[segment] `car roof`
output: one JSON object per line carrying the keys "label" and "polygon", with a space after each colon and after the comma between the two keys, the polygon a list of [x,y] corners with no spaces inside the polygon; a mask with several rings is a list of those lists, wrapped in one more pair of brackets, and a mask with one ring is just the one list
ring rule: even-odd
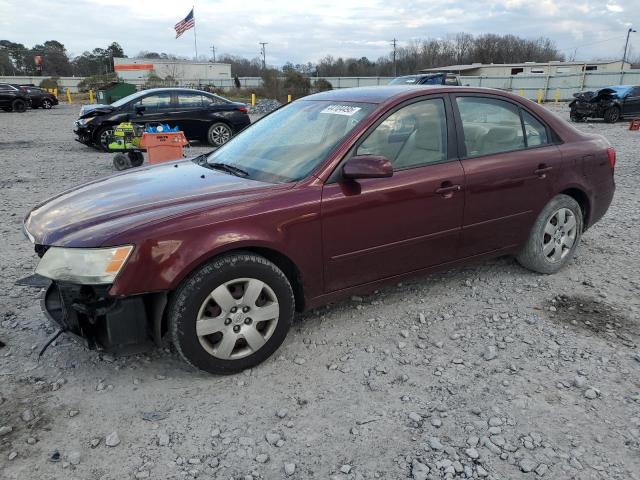
{"label": "car roof", "polygon": [[203,90],[195,89],[191,88],[175,87],[162,87],[160,88],[155,88],[140,90],[139,93],[143,93],[175,92],[196,92],[208,94],[212,94]]}
{"label": "car roof", "polygon": [[422,95],[426,93],[484,93],[504,96],[508,96],[511,94],[502,90],[478,87],[468,87],[444,85],[417,85],[394,85],[348,88],[325,91],[305,97],[300,100],[319,100],[351,102],[373,103],[378,104],[393,100],[400,100]]}

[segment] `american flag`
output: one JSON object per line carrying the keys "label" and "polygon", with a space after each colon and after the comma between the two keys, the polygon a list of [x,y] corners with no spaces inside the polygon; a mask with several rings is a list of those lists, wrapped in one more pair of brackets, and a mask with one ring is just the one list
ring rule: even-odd
{"label": "american flag", "polygon": [[194,13],[193,8],[188,15],[182,20],[175,25],[176,38],[178,38],[187,30],[194,27],[195,25]]}

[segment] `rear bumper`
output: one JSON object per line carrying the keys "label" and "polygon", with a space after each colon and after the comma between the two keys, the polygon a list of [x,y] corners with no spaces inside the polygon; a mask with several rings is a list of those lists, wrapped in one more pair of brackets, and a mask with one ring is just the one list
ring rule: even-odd
{"label": "rear bumper", "polygon": [[587,228],[591,227],[605,215],[609,208],[613,200],[616,186],[613,176],[610,180],[605,183],[598,185],[595,191],[596,192],[593,199],[593,207]]}
{"label": "rear bumper", "polygon": [[113,353],[124,354],[138,353],[149,349],[152,345],[152,333],[149,325],[144,298],[140,296],[118,299],[109,296],[107,292],[110,286],[90,286],[52,282],[45,292],[41,302],[42,310],[52,322],[65,332],[70,334],[90,349],[97,349]]}

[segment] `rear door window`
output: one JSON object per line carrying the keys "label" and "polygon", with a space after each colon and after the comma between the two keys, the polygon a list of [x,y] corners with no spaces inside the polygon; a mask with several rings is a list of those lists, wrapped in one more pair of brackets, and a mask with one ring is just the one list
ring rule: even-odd
{"label": "rear door window", "polygon": [[492,98],[480,97],[455,97],[462,123],[467,156],[474,156],[487,155],[517,150],[525,148],[525,141],[518,107],[509,102]]}
{"label": "rear door window", "polygon": [[188,92],[186,93],[181,92],[177,94],[178,106],[181,108],[193,109],[198,108],[202,108],[203,104],[203,97],[201,94]]}

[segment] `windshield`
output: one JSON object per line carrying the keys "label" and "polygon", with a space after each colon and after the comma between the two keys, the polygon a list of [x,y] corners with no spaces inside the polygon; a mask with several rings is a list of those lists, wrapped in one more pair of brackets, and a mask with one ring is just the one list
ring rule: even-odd
{"label": "windshield", "polygon": [[211,166],[229,165],[245,172],[247,178],[273,183],[284,183],[302,179],[318,166],[349,132],[373,110],[374,104],[347,102],[298,100],[274,112],[247,129],[207,157],[207,163]]}
{"label": "windshield", "polygon": [[399,77],[394,79],[389,82],[389,85],[403,85],[416,84],[418,81],[420,77],[416,76],[402,76],[404,77]]}

